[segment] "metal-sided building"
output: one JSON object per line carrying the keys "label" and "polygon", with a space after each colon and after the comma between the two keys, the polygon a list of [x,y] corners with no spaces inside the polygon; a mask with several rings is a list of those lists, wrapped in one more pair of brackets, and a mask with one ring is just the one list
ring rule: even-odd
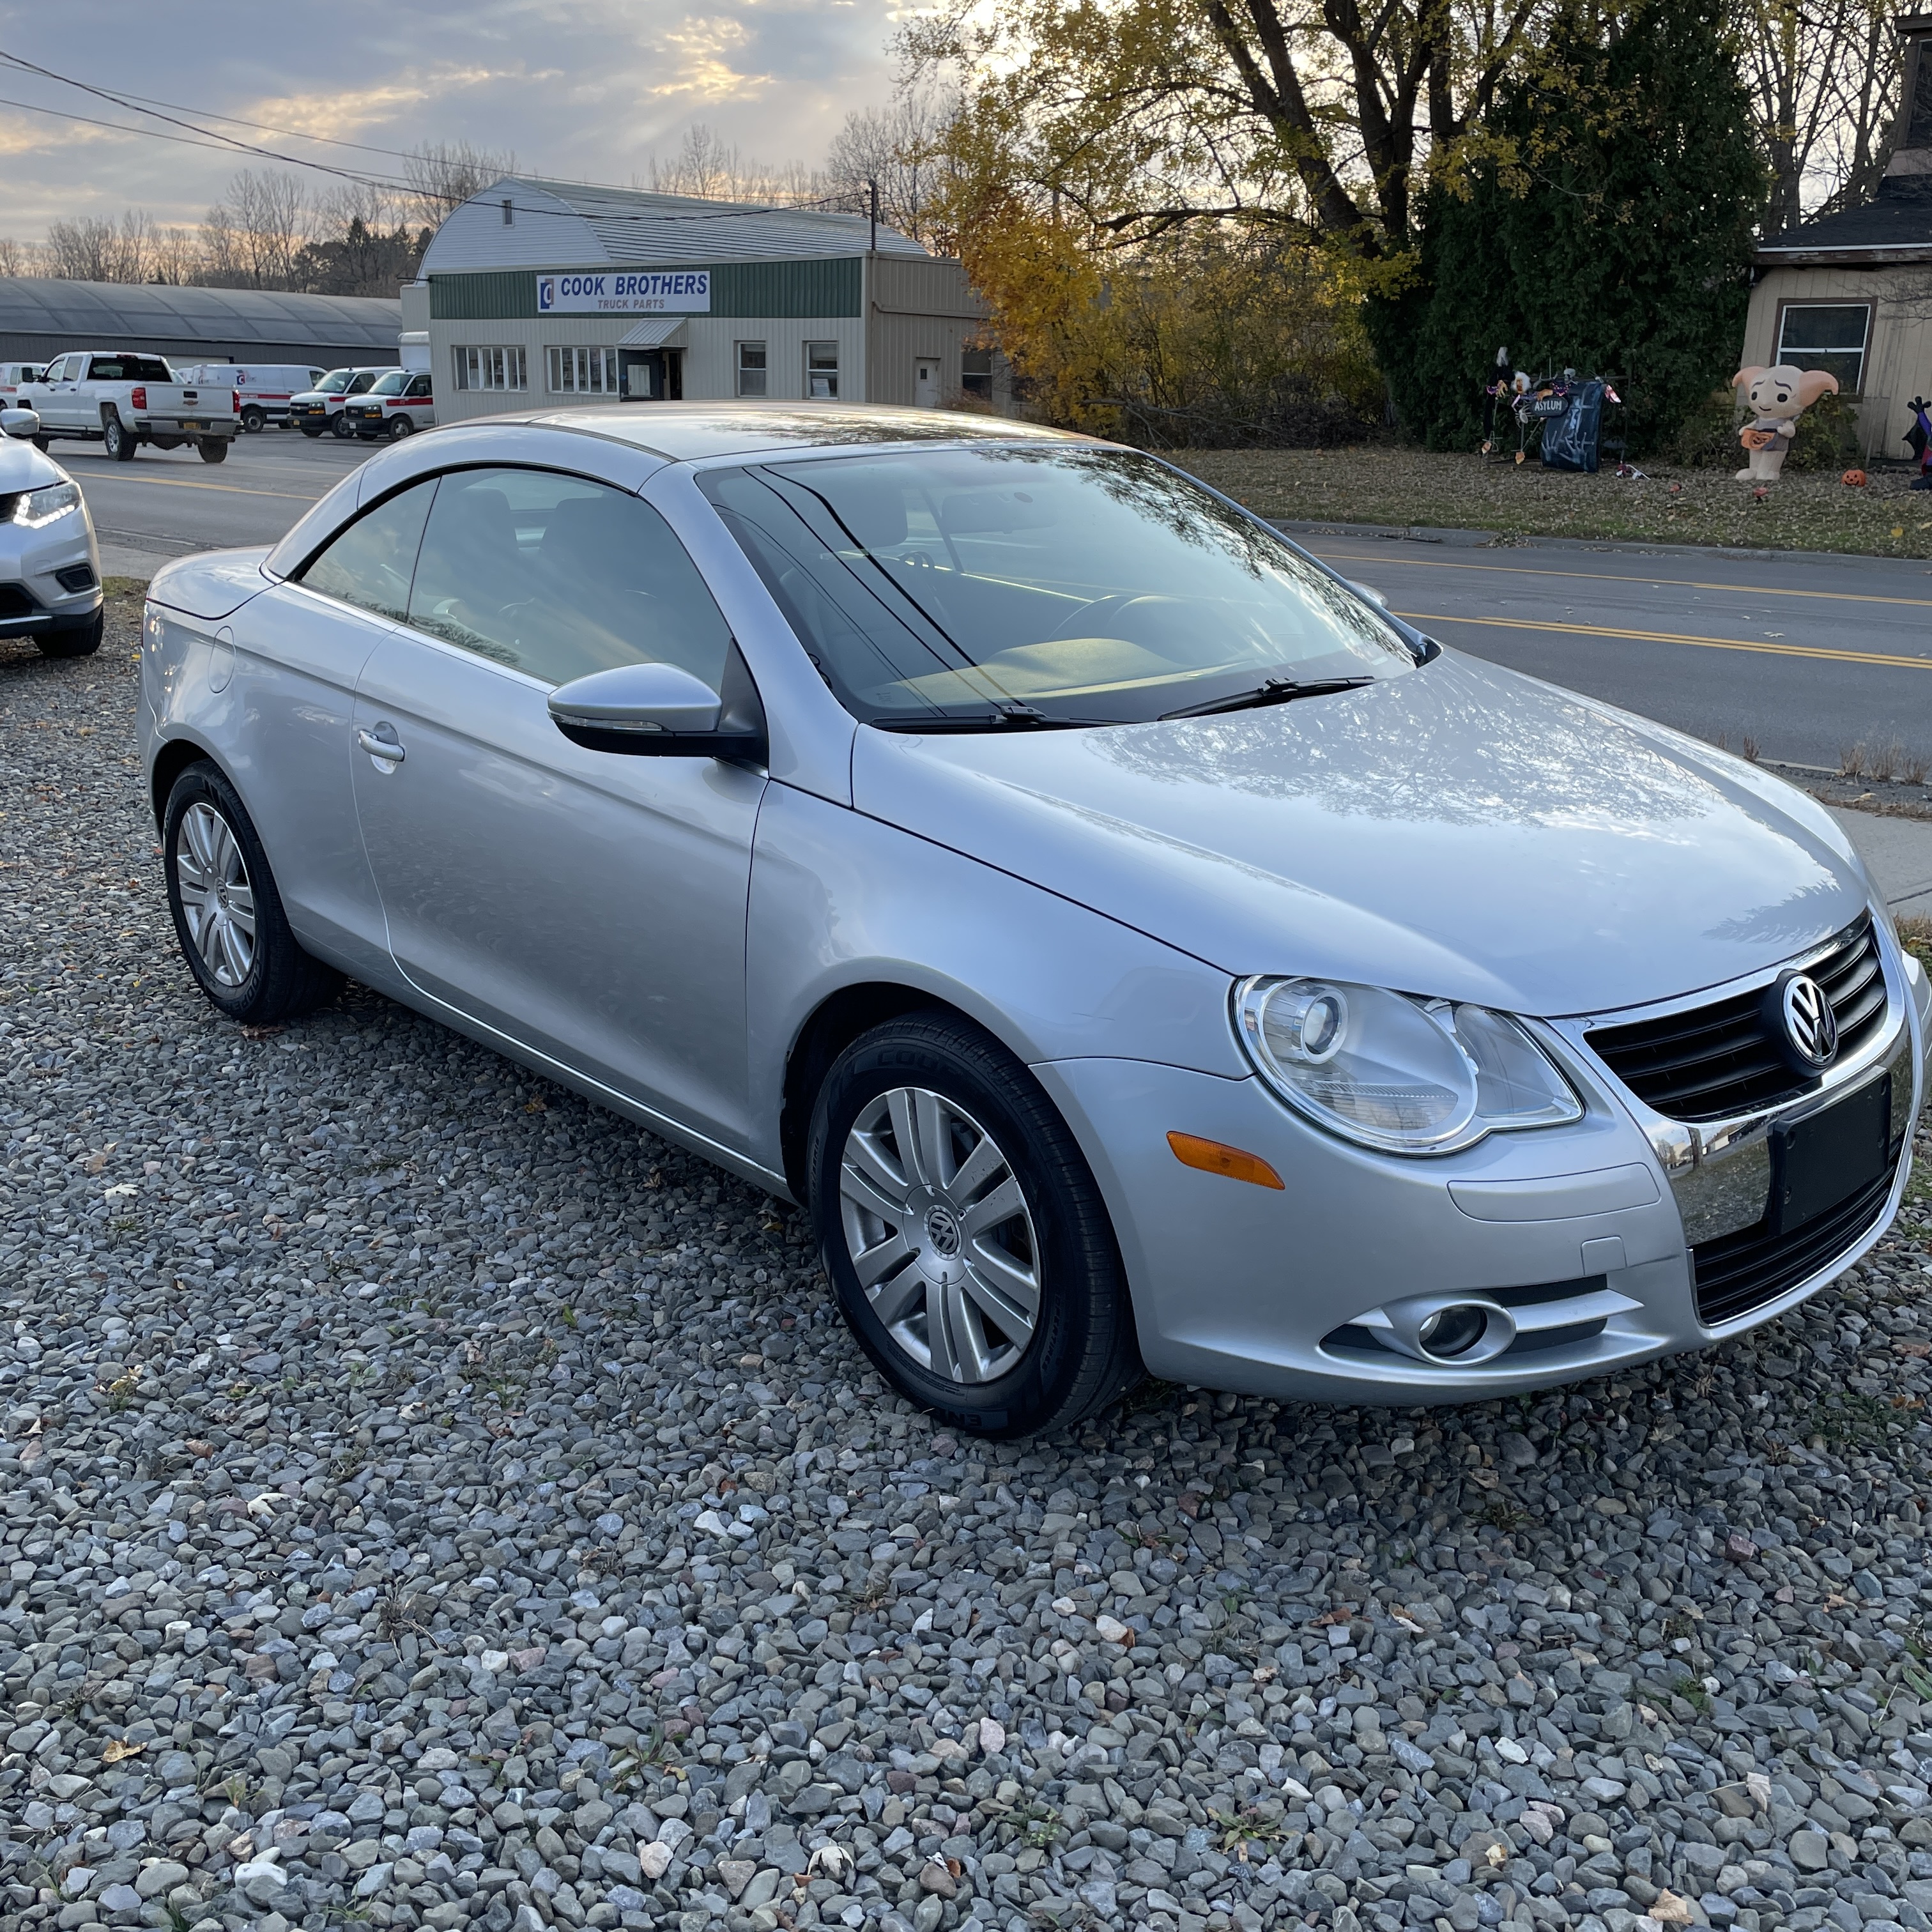
{"label": "metal-sided building", "polygon": [[98,283],[56,278],[0,278],[0,360],[43,362],[70,349],[102,348],[160,354],[176,362],[394,364],[402,308],[398,300],[144,284]]}
{"label": "metal-sided building", "polygon": [[985,312],[959,266],[860,214],[727,202],[506,176],[452,212],[431,241],[416,284],[403,292],[405,326],[428,331],[440,421],[448,422],[544,402],[630,404],[677,398],[841,400],[940,406],[966,400],[998,407],[1005,402],[1005,371],[980,335]]}

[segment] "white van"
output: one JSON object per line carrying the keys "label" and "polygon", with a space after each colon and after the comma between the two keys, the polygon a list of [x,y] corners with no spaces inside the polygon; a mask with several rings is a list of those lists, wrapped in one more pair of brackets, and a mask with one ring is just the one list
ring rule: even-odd
{"label": "white van", "polygon": [[320,365],[203,364],[177,369],[177,375],[184,381],[231,388],[239,395],[242,426],[247,433],[258,433],[272,422],[282,428],[289,426],[289,404],[293,395],[313,390],[328,371]]}
{"label": "white van", "polygon": [[0,362],[0,399],[8,399],[8,406],[22,383],[37,382],[40,379],[44,365],[37,363],[16,362]]}

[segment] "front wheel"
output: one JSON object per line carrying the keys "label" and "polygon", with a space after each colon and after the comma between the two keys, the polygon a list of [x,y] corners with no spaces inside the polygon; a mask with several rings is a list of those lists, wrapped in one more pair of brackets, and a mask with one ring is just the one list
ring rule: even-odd
{"label": "front wheel", "polygon": [[346,440],[352,438],[358,434],[356,427],[347,418],[345,412],[338,412],[330,421],[330,428],[332,433],[338,439]]}
{"label": "front wheel", "polygon": [[389,439],[393,441],[403,439],[413,432],[416,427],[412,418],[406,415],[400,415],[390,421],[388,430]]}
{"label": "front wheel", "polygon": [[812,1210],[825,1262],[847,1318],[867,1354],[897,1389],[955,1427],[996,1438],[1024,1436],[1076,1424],[1130,1388],[1142,1373],[1121,1263],[1104,1204],[1075,1139],[1036,1081],[992,1039],[952,1016],[913,1014],[874,1029],[844,1050],[826,1076],[814,1112],[808,1164]]}
{"label": "front wheel", "polygon": [[246,1024],[268,1024],[308,1010],[334,997],[343,983],[339,973],[303,951],[293,935],[253,823],[231,784],[212,762],[191,764],[175,782],[164,818],[163,852],[168,902],[182,952],[202,993],[224,1015]]}
{"label": "front wheel", "polygon": [[320,438],[325,432],[324,425],[311,424],[305,422],[299,425],[302,435],[311,440]]}
{"label": "front wheel", "polygon": [[121,464],[133,460],[138,446],[134,434],[126,428],[116,412],[106,414],[104,421],[104,442],[106,453],[110,458]]}
{"label": "front wheel", "polygon": [[214,464],[225,461],[229,451],[228,439],[207,436],[198,440],[197,447],[201,459],[206,463]]}

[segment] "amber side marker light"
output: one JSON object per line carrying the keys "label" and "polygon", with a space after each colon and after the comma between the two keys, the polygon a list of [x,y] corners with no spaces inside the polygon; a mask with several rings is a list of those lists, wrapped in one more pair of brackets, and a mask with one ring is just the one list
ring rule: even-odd
{"label": "amber side marker light", "polygon": [[1170,1131],[1166,1137],[1175,1156],[1183,1165],[1278,1191],[1285,1185],[1273,1167],[1260,1156],[1229,1145],[1187,1134]]}

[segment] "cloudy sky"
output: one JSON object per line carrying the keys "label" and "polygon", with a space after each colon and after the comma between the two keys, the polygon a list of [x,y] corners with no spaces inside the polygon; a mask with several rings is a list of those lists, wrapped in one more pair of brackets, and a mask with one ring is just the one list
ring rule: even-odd
{"label": "cloudy sky", "polygon": [[[0,1],[0,52],[110,91],[384,149],[455,140],[514,151],[523,170],[622,184],[648,172],[652,152],[668,160],[690,124],[704,122],[758,160],[818,162],[848,110],[885,103],[891,91],[890,38],[902,8],[895,0],[281,0],[272,4],[174,0],[160,6],[118,0]],[[163,221],[197,221],[238,165],[265,165],[255,158],[144,138],[28,110],[35,106],[127,124],[140,117],[14,66],[0,68],[0,234],[37,239],[50,219],[143,208]],[[232,136],[359,171],[394,172],[393,158],[208,121]]]}

